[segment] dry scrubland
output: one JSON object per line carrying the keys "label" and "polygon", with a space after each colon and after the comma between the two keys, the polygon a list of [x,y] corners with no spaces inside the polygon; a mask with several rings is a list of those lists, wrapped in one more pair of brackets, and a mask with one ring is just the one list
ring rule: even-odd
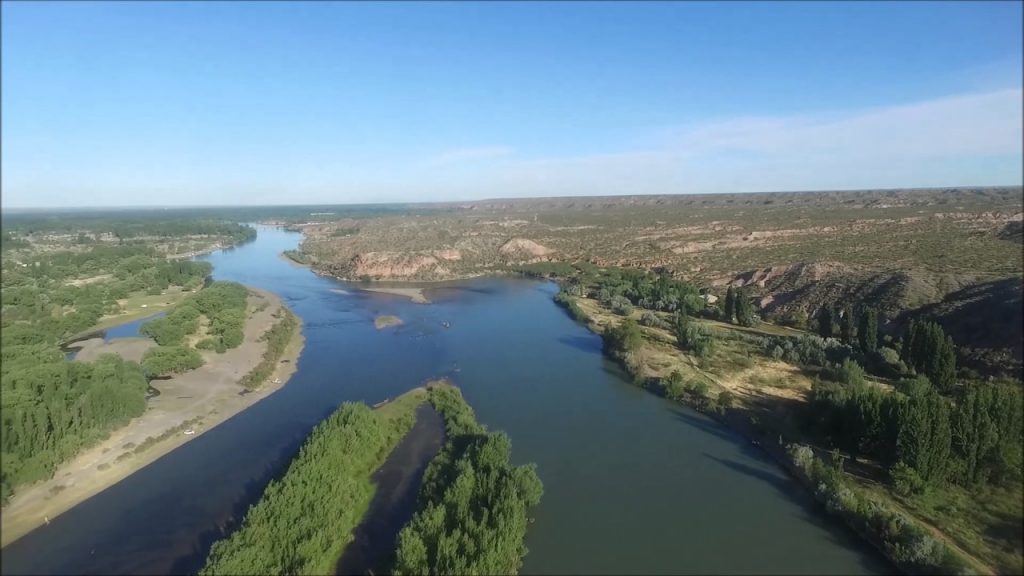
{"label": "dry scrubland", "polygon": [[[727,284],[750,287],[760,298],[761,314],[766,318],[799,324],[825,304],[869,302],[880,310],[883,320],[903,323],[906,314],[923,313],[939,317],[964,347],[964,354],[989,355],[988,362],[1019,364],[1022,356],[1020,320],[1024,202],[1021,187],[967,189],[527,199],[432,205],[423,212],[303,224],[303,257],[319,272],[350,280],[435,281],[478,276],[566,262],[662,269],[720,294]],[[979,354],[973,347],[989,349]]]}
{"label": "dry scrubland", "polygon": [[1020,188],[941,191],[914,191],[579,198],[495,201],[441,206],[435,214],[390,216],[305,225],[303,251],[317,269],[350,279],[395,280],[440,280],[474,276],[522,263],[588,261],[601,266],[665,267],[678,275],[715,285],[733,282],[770,286],[792,269],[818,280],[837,274],[859,280],[885,273],[908,276],[907,301],[918,306],[952,290],[982,281],[1021,274],[1020,231],[1023,207]]}

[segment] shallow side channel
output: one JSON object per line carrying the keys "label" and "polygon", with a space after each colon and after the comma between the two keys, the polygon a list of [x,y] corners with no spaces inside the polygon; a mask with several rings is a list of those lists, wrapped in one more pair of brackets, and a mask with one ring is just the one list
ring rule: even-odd
{"label": "shallow side channel", "polygon": [[376,485],[376,493],[364,518],[354,531],[354,539],[345,549],[336,566],[336,573],[341,575],[379,573],[386,568],[395,550],[398,532],[411,518],[415,510],[418,491],[427,465],[439,451],[444,441],[445,432],[443,419],[429,403],[425,402],[417,408],[415,424],[372,477]]}

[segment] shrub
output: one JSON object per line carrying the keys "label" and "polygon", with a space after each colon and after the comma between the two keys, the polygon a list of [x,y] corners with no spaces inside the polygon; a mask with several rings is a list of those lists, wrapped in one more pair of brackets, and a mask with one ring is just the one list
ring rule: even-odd
{"label": "shrub", "polygon": [[925,490],[926,484],[916,471],[902,462],[898,462],[890,468],[889,473],[896,493],[904,496],[908,496],[912,494],[922,494]]}
{"label": "shrub", "polygon": [[639,323],[644,326],[659,328],[667,328],[667,323],[660,318],[655,313],[648,311],[644,311],[639,319]]}

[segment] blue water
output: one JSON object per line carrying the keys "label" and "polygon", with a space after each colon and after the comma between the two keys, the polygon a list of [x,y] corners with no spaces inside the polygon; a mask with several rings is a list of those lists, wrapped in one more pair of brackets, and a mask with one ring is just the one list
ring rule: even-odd
{"label": "blue water", "polygon": [[[516,462],[535,462],[546,491],[528,535],[524,573],[762,573],[859,574],[888,572],[892,569],[842,527],[824,517],[786,475],[742,439],[707,418],[634,387],[601,355],[599,338],[577,324],[552,302],[553,284],[528,280],[488,279],[469,281],[429,292],[433,305],[416,304],[397,296],[368,294],[277,258],[278,253],[297,244],[301,236],[262,226],[256,242],[208,256],[216,276],[276,292],[303,320],[306,345],[294,376],[283,389],[2,550],[4,573],[178,573],[198,570],[212,541],[237,521],[273,475],[281,472],[311,428],[344,401],[379,402],[439,376],[449,376],[460,388],[484,425],[510,433]],[[406,322],[398,327],[377,331],[372,322],[378,314],[395,314]]]}
{"label": "blue water", "polygon": [[129,322],[110,327],[104,330],[103,336],[106,343],[115,338],[140,337],[140,331],[141,325],[151,320],[165,316],[165,312],[158,312],[158,313]]}

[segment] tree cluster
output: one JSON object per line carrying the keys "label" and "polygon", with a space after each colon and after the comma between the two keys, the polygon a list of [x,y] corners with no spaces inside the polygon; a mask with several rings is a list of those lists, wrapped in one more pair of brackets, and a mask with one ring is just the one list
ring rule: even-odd
{"label": "tree cluster", "polygon": [[946,335],[941,327],[936,322],[920,322],[912,320],[906,330],[901,349],[901,359],[919,373],[924,374],[943,392],[950,392],[954,386],[956,375],[956,353],[952,338]]}
{"label": "tree cluster", "polygon": [[124,361],[115,355],[104,355],[91,363],[65,361],[59,350],[45,345],[29,345],[24,349],[13,351],[4,347],[2,367],[3,393],[0,397],[2,466],[0,472],[3,500],[7,499],[16,485],[50,477],[59,463],[144,411],[147,383],[139,364]]}
{"label": "tree cluster", "polygon": [[414,516],[399,534],[394,574],[517,574],[527,550],[523,542],[528,524],[527,510],[539,503],[544,490],[533,465],[515,466],[511,464],[511,443],[506,433],[488,432],[476,422],[471,410],[456,389],[438,389],[431,394],[431,401],[446,420],[446,444],[425,473]]}
{"label": "tree cluster", "polygon": [[754,326],[758,320],[758,316],[753,303],[751,295],[742,289],[736,289],[729,285],[726,292],[723,310],[723,321],[730,323],[735,323],[747,327]]}
{"label": "tree cluster", "polygon": [[316,426],[283,477],[270,483],[257,503],[250,507],[240,527],[227,538],[214,543],[201,574],[332,574],[336,562],[371,501],[374,491],[371,476],[415,421],[411,412],[395,418],[388,418],[362,404],[345,403],[329,417]]}

